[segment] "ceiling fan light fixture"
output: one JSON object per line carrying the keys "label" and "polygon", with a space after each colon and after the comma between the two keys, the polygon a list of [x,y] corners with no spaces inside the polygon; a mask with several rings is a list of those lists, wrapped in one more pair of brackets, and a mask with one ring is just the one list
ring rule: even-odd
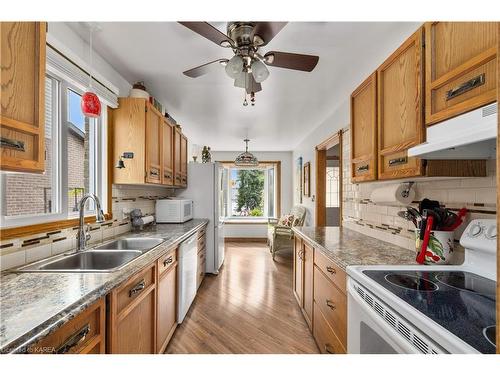
{"label": "ceiling fan light fixture", "polygon": [[267,79],[269,75],[269,71],[263,62],[257,59],[252,62],[251,66],[252,74],[254,78],[257,83],[261,83]]}
{"label": "ceiling fan light fixture", "polygon": [[234,86],[236,87],[245,89],[247,86],[247,75],[250,74],[242,71],[235,77]]}
{"label": "ceiling fan light fixture", "polygon": [[234,79],[236,79],[241,72],[243,72],[244,62],[242,57],[238,55],[235,55],[230,59],[225,67],[226,74],[230,77]]}

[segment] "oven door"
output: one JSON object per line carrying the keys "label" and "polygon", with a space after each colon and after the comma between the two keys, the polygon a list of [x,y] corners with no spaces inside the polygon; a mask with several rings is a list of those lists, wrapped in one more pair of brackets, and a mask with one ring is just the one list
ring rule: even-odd
{"label": "oven door", "polygon": [[348,354],[386,354],[409,353],[422,353],[413,346],[379,315],[372,308],[358,293],[355,288],[352,279],[348,278]]}

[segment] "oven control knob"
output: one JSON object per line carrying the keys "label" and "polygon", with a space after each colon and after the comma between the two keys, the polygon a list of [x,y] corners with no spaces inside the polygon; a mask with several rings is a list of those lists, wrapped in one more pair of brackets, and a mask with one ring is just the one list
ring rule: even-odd
{"label": "oven control knob", "polygon": [[478,223],[473,225],[472,225],[470,229],[469,230],[469,236],[472,237],[477,237],[482,232],[482,228],[480,224]]}
{"label": "oven control knob", "polygon": [[486,238],[491,239],[496,239],[497,237],[497,230],[496,226],[491,226],[489,227],[488,227],[485,233]]}

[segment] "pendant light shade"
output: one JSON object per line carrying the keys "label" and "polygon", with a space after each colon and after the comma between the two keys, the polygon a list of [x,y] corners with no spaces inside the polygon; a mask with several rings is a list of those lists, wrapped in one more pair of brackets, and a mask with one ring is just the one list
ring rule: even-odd
{"label": "pendant light shade", "polygon": [[252,153],[248,152],[248,145],[249,139],[245,139],[244,141],[246,145],[245,148],[245,152],[242,153],[237,156],[234,163],[236,166],[245,167],[254,167],[259,165],[259,164],[258,160]]}
{"label": "pendant light shade", "polygon": [[244,62],[242,57],[238,55],[235,55],[228,61],[225,67],[226,74],[231,78],[236,79],[238,76],[243,70]]}
{"label": "pendant light shade", "polygon": [[83,114],[87,117],[96,118],[101,115],[101,104],[99,99],[97,95],[93,92],[92,87],[92,56],[93,52],[92,45],[92,39],[94,26],[90,24],[89,28],[90,32],[89,51],[89,86],[87,91],[82,95],[81,102],[81,109]]}
{"label": "pendant light shade", "polygon": [[269,71],[266,66],[263,62],[257,59],[256,58],[251,65],[252,73],[253,77],[257,83],[260,83],[267,79],[269,75]]}

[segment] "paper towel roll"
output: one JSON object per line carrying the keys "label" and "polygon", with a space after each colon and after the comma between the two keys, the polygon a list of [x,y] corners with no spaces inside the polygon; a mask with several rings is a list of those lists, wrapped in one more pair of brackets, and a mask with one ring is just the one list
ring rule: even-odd
{"label": "paper towel roll", "polygon": [[154,221],[154,216],[150,215],[149,216],[145,216],[140,219],[143,221],[143,225],[150,223]]}
{"label": "paper towel roll", "polygon": [[382,187],[373,190],[371,194],[370,199],[373,203],[387,205],[408,205],[414,200],[415,196],[415,191],[410,187],[409,191],[406,197],[404,193],[408,188],[408,184],[400,184],[396,185],[389,185]]}

